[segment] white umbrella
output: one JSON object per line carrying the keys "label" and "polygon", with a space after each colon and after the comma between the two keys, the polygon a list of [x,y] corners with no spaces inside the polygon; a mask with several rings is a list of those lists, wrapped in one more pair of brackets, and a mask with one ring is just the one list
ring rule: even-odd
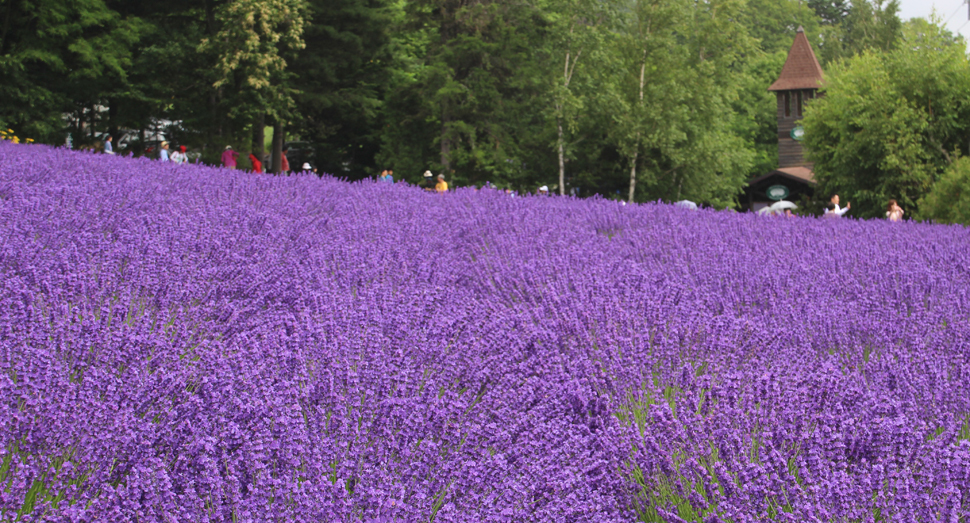
{"label": "white umbrella", "polygon": [[761,208],[758,212],[758,214],[781,214],[784,210],[789,209],[796,209],[797,205],[789,201],[779,201],[769,206]]}
{"label": "white umbrella", "polygon": [[698,208],[697,204],[691,201],[687,200],[684,200],[673,203],[675,204],[673,205],[683,208],[696,211]]}
{"label": "white umbrella", "polygon": [[792,202],[783,200],[777,202],[773,204],[769,207],[773,212],[782,211],[789,209],[796,209],[799,207]]}

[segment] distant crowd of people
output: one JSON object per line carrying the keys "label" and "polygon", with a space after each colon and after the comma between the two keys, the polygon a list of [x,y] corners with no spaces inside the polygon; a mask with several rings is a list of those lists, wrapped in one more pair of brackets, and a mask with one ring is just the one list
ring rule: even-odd
{"label": "distant crowd of people", "polygon": [[[145,152],[151,157],[156,157],[160,162],[188,163],[189,159],[186,146],[182,145],[172,150],[171,144],[167,141],[161,141],[158,146],[157,150],[153,147],[148,147]],[[230,169],[237,169],[240,153],[234,150],[231,145],[227,145],[221,155],[220,162],[223,167]],[[260,173],[265,172],[264,165],[268,163],[271,157],[268,153],[261,158],[254,152],[249,152],[248,157],[250,164],[249,172]],[[280,157],[280,173],[290,173],[291,169],[287,155],[289,148],[284,145]],[[103,153],[111,155],[116,154],[113,148],[113,137],[109,135],[103,139]],[[303,162],[302,171],[317,173],[317,168],[311,166],[308,162]]]}
{"label": "distant crowd of people", "polygon": [[[423,173],[423,181],[418,185],[425,190],[431,192],[443,193],[449,191],[449,185],[444,174],[434,175],[429,169]],[[188,162],[185,146],[180,146],[174,151],[170,153],[170,145],[166,140],[159,145],[158,160],[165,162],[170,161],[180,164]],[[851,202],[847,202],[843,209],[840,205],[840,198],[838,194],[834,194],[827,205],[822,217],[831,218],[838,218],[844,216],[851,208]],[[236,169],[239,152],[235,151],[232,146],[227,145],[221,156],[221,162],[224,168]],[[896,222],[902,221],[905,212],[894,198],[887,205],[886,218],[891,221]],[[248,156],[251,166],[251,172],[262,174],[264,161],[257,157],[254,152],[250,152]],[[380,183],[395,183],[393,169],[384,169],[377,178]],[[288,147],[284,146],[281,155],[281,173],[290,173],[290,165],[287,157]],[[105,154],[115,154],[112,145],[112,136],[105,137],[103,149]],[[544,185],[537,188],[536,195],[549,195],[549,187]],[[318,169],[305,162],[302,166],[303,171],[316,173]],[[793,211],[789,208],[784,210],[784,216],[793,217]],[[505,188],[506,193],[516,197],[517,192]],[[491,187],[487,182],[485,187]]]}
{"label": "distant crowd of people", "polygon": [[[446,193],[449,189],[449,185],[444,174],[438,174],[436,177],[430,170],[426,170],[422,175],[423,180],[419,183],[419,187],[429,192]],[[393,183],[395,182],[393,169],[384,169],[377,177],[378,181],[384,183]],[[549,187],[544,185],[537,188],[536,195],[549,195]],[[518,196],[518,192],[508,189],[504,189],[505,193],[513,197]],[[501,190],[488,182],[486,182],[483,188],[490,189]]]}

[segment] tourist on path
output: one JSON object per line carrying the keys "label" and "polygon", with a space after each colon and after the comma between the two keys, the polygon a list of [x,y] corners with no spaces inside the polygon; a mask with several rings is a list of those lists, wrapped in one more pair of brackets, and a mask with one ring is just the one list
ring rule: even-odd
{"label": "tourist on path", "polygon": [[104,154],[114,155],[115,154],[113,150],[112,142],[113,138],[110,134],[105,138],[104,145]]}
{"label": "tourist on path", "polygon": [[439,180],[435,186],[435,191],[442,193],[448,191],[448,184],[445,180],[444,174],[439,174],[437,178]]}
{"label": "tourist on path", "polygon": [[159,157],[160,161],[165,162],[170,161],[169,152],[169,145],[167,141],[163,141],[160,146]]}
{"label": "tourist on path", "polygon": [[233,150],[232,145],[227,145],[221,157],[221,161],[224,167],[230,169],[236,169],[237,160],[239,153]]}

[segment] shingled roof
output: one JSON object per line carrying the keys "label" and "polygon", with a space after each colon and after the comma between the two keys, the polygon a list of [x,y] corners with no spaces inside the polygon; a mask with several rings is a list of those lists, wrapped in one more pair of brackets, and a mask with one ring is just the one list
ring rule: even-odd
{"label": "shingled roof", "polygon": [[778,80],[769,87],[768,91],[780,91],[800,89],[818,89],[824,81],[823,72],[815,55],[805,35],[803,27],[799,27],[783,68]]}

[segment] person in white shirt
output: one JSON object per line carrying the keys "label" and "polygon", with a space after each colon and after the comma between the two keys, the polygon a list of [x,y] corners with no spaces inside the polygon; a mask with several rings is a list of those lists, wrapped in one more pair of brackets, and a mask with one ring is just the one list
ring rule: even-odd
{"label": "person in white shirt", "polygon": [[104,140],[104,154],[114,155],[112,144],[113,137],[109,134]]}
{"label": "person in white shirt", "polygon": [[826,209],[825,213],[827,214],[831,213],[840,217],[850,210],[851,206],[851,202],[848,202],[845,208],[840,208],[839,203],[840,200],[838,195],[836,194],[831,197],[831,209]]}
{"label": "person in white shirt", "polygon": [[177,164],[187,163],[186,146],[181,146],[171,153],[170,158],[171,161]]}

